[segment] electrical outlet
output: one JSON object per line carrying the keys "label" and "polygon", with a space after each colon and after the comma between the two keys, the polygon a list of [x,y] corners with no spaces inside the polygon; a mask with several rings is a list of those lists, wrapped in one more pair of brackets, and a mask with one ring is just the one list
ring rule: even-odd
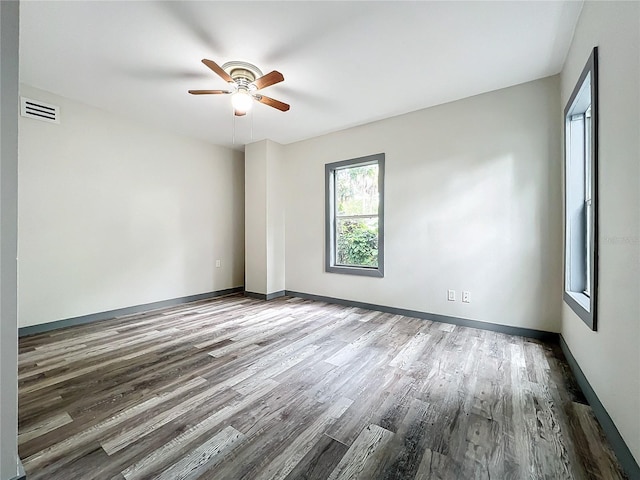
{"label": "electrical outlet", "polygon": [[220,260],[216,260],[215,266],[217,267],[215,268],[220,268],[221,266],[221,262]]}
{"label": "electrical outlet", "polygon": [[449,289],[447,293],[447,297],[448,301],[455,301],[456,299],[456,297],[455,290],[453,290]]}
{"label": "electrical outlet", "polygon": [[470,292],[468,291],[463,291],[462,294],[462,302],[466,303],[470,303]]}

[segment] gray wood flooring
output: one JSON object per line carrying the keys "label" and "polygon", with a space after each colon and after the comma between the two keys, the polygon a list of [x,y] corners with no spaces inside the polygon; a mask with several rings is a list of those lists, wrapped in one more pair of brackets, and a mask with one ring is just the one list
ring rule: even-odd
{"label": "gray wood flooring", "polygon": [[265,302],[236,295],[27,337],[20,339],[19,370],[19,452],[30,479],[288,479],[616,479],[624,477],[589,406],[585,404],[558,347],[523,338],[349,307],[287,297]]}

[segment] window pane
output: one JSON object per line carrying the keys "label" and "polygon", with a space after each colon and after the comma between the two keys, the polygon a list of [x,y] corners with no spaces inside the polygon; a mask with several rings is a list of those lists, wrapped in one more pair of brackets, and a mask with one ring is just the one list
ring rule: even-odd
{"label": "window pane", "polygon": [[375,217],[336,219],[336,264],[341,265],[374,267],[378,267],[378,219],[376,215]]}
{"label": "window pane", "polygon": [[378,165],[374,164],[335,170],[336,213],[338,216],[343,215],[377,215],[379,199],[378,190]]}

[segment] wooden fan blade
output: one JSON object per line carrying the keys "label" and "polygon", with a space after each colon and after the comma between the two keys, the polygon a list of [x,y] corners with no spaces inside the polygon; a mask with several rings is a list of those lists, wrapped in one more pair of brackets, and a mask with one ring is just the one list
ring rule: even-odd
{"label": "wooden fan blade", "polygon": [[261,95],[255,95],[254,98],[259,102],[267,105],[277,109],[284,112],[290,110],[290,105],[272,98]]}
{"label": "wooden fan blade", "polygon": [[188,92],[191,94],[195,95],[212,94],[228,94],[232,93],[231,91],[221,90],[189,90]]}
{"label": "wooden fan blade", "polygon": [[237,110],[235,110],[234,113],[235,116],[242,116],[246,115],[246,112],[241,111]]}
{"label": "wooden fan blade", "polygon": [[283,75],[277,71],[273,71],[255,80],[252,84],[255,85],[258,90],[262,89],[275,84],[283,81],[284,79]]}
{"label": "wooden fan blade", "polygon": [[218,65],[214,61],[206,59],[202,59],[202,63],[203,63],[228,83],[229,83],[234,81],[231,76]]}

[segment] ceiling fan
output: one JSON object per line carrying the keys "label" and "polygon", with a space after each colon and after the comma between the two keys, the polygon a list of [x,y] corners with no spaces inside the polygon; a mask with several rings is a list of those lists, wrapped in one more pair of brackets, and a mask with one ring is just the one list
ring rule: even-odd
{"label": "ceiling fan", "polygon": [[281,73],[275,70],[265,75],[256,67],[250,63],[235,61],[225,63],[221,67],[211,60],[203,59],[203,63],[229,84],[228,90],[189,90],[190,94],[196,95],[211,94],[231,94],[235,116],[243,116],[250,110],[254,100],[284,112],[290,110],[290,105],[258,93],[258,91],[283,81],[284,77]]}

